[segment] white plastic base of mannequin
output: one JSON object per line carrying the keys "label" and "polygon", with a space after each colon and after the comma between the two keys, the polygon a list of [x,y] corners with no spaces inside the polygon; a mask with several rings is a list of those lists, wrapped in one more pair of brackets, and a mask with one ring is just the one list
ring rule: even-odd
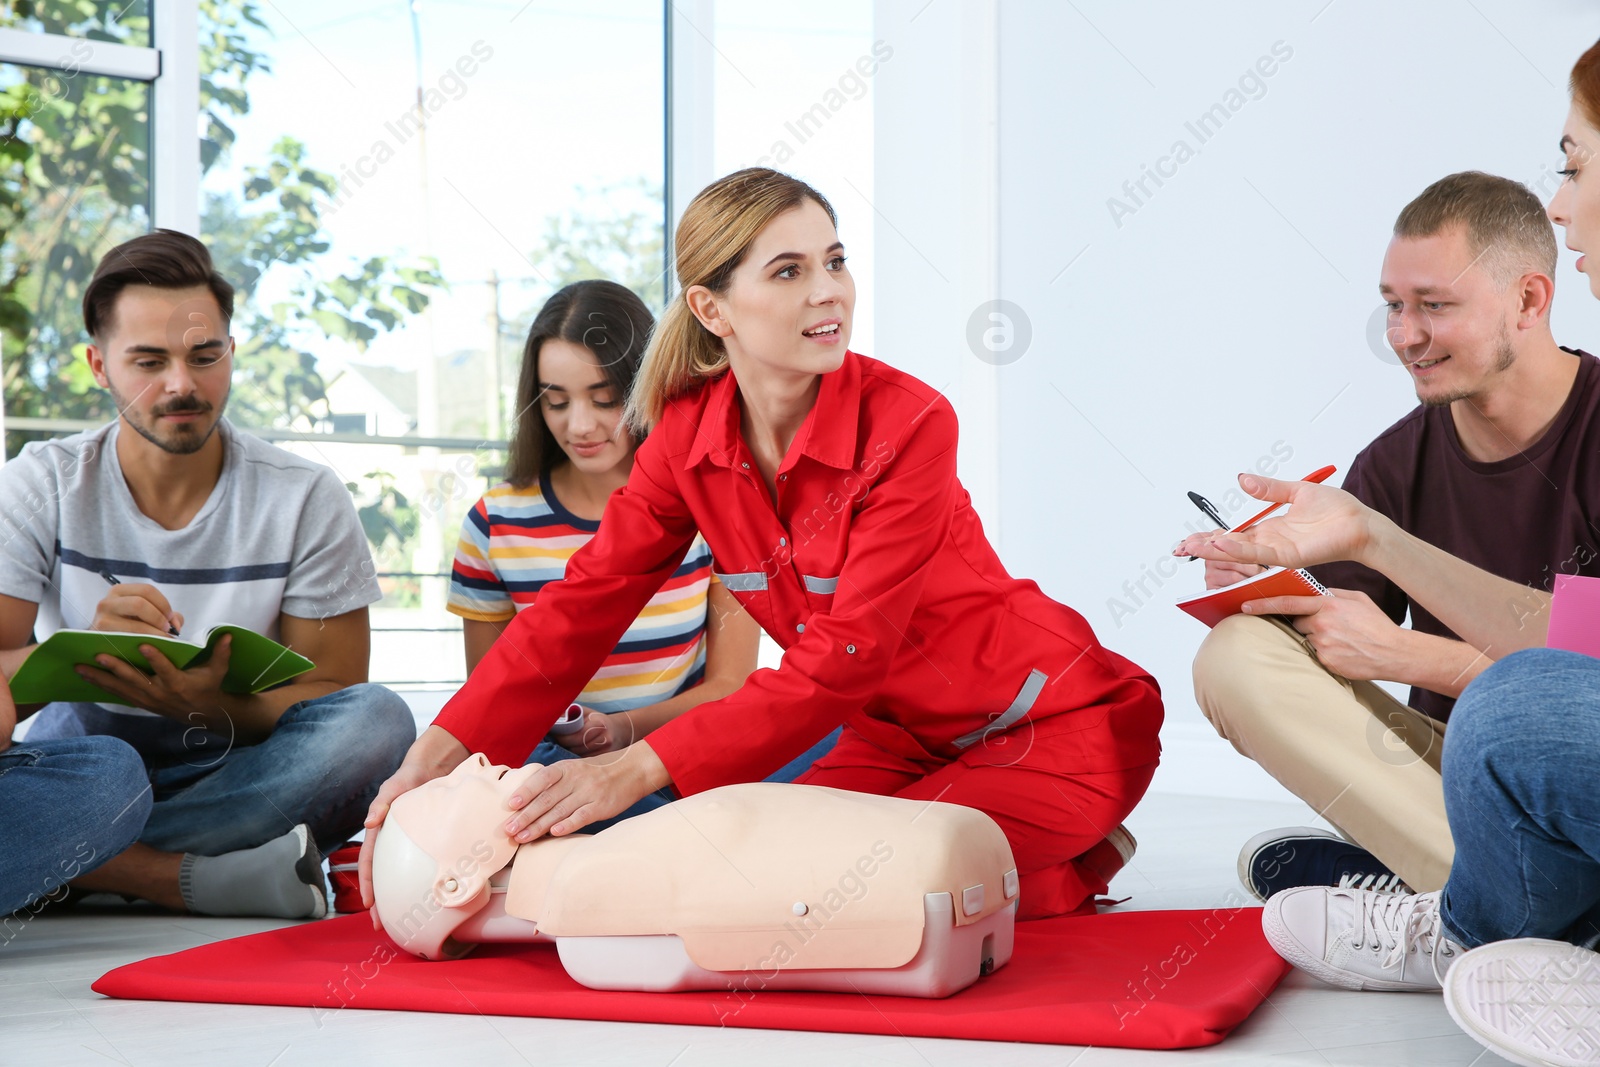
{"label": "white plastic base of mannequin", "polygon": [[691,961],[680,938],[675,935],[556,938],[563,968],[580,984],[597,989],[666,992],[733,990],[794,990],[856,992],[932,998],[948,997],[1009,962],[1013,949],[1015,903],[969,926],[955,926],[951,893],[926,893],[924,938],[917,955],[902,967],[881,969],[784,969],[713,972]]}

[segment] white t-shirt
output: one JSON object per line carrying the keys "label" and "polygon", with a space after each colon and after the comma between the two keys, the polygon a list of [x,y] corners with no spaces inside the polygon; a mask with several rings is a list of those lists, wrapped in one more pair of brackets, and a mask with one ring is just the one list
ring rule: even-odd
{"label": "white t-shirt", "polygon": [[[17,458],[0,467],[0,593],[39,604],[34,636],[41,641],[61,628],[87,628],[107,590],[106,572],[124,582],[156,585],[184,618],[183,637],[200,641],[212,626],[231,622],[277,639],[280,612],[303,618],[328,618],[365,607],[381,598],[370,550],[347,489],[330,469],[293,455],[236,429],[225,418],[218,426],[225,457],[216,486],[198,513],[181,529],[167,530],[138,510],[115,455],[120,421],[69,437],[28,444]],[[119,705],[70,705],[88,721],[104,722],[106,710],[122,716],[150,717],[152,713]]]}

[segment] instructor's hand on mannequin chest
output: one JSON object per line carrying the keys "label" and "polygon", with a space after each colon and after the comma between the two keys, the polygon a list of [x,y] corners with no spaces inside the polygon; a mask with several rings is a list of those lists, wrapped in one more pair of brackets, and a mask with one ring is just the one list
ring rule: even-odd
{"label": "instructor's hand on mannequin chest", "polygon": [[506,824],[506,832],[519,842],[529,842],[547,833],[559,836],[579,830],[586,825],[619,814],[650,793],[670,783],[665,767],[645,740],[618,752],[577,760],[565,760],[549,766],[530,766],[523,769],[524,783],[513,794],[508,805],[513,812]]}

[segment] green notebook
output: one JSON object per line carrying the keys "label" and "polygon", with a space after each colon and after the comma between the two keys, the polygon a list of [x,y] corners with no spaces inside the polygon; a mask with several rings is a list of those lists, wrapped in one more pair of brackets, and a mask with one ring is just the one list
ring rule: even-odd
{"label": "green notebook", "polygon": [[290,680],[315,666],[309,659],[262,635],[236,625],[221,625],[211,628],[203,645],[172,637],[93,630],[63,629],[53,634],[33,650],[9,682],[13,698],[19,704],[62,702],[126,703],[82,678],[74,670],[75,665],[95,665],[94,656],[111,654],[150,674],[152,668],[138,649],[142,644],[154,647],[181,669],[205,663],[220,637],[229,633],[233,638],[229,668],[221,687],[228,693],[256,693]]}

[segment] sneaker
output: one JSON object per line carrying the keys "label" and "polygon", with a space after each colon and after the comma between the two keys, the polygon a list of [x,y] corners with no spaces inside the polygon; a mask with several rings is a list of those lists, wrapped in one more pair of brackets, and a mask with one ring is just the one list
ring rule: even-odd
{"label": "sneaker", "polygon": [[1465,953],[1449,971],[1444,982],[1444,1001],[1451,1016],[1467,1034],[1499,1056],[1526,1067],[1597,1067],[1600,1063],[1600,953],[1564,942],[1534,939],[1518,939],[1491,943]]}
{"label": "sneaker", "polygon": [[293,829],[288,836],[293,836],[300,853],[294,865],[295,873],[307,890],[308,910],[297,916],[313,919],[323,919],[329,912],[329,903],[327,885],[323,870],[323,858],[307,824],[302,823]]}
{"label": "sneaker", "polygon": [[1124,825],[1118,824],[1108,836],[1077,858],[1077,862],[1099,876],[1108,886],[1114,876],[1122,871],[1136,854],[1137,841]]}
{"label": "sneaker", "polygon": [[1249,840],[1239,854],[1238,871],[1240,881],[1251,895],[1264,902],[1283,890],[1307,886],[1360,888],[1383,892],[1412,892],[1398,876],[1369,852],[1333,833],[1309,827],[1289,827],[1261,833]]}
{"label": "sneaker", "polygon": [[1407,895],[1325,887],[1302,887],[1275,894],[1267,903],[1262,916],[1263,931],[1274,949],[1287,961],[1325,982],[1349,990],[1438,991],[1449,968],[1465,950],[1444,934],[1438,910],[1440,892]]}

